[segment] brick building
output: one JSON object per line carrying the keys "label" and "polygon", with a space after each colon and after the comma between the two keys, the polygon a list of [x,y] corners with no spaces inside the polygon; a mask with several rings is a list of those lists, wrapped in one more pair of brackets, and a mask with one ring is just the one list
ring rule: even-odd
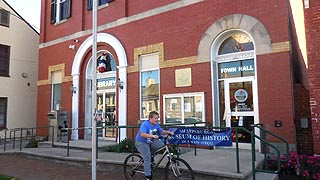
{"label": "brick building", "polygon": [[[305,12],[305,23],[306,31],[307,47],[308,53],[307,51],[308,65],[309,85],[310,107],[310,111],[312,131],[313,148],[314,154],[320,154],[320,124],[320,117],[319,119],[320,113],[320,82],[319,80],[320,74],[319,70],[320,66],[319,64],[320,60],[320,40],[319,36],[320,30],[320,2],[316,0],[305,1],[306,5]],[[310,144],[307,145],[310,146]]]}
{"label": "brick building", "polygon": [[[250,125],[260,123],[267,129],[289,140],[290,149],[295,149],[299,143],[299,137],[311,135],[298,129],[308,130],[311,126],[299,128],[295,126],[301,122],[308,122],[309,102],[299,97],[308,97],[306,68],[303,53],[299,51],[301,44],[293,15],[293,10],[303,11],[303,5],[300,1],[295,9],[291,9],[290,1],[277,1],[259,0],[259,4],[247,1],[175,0],[158,1],[140,0],[99,1],[98,13],[97,56],[97,108],[102,111],[105,122],[115,122],[119,125],[135,125],[146,119],[148,112],[155,110],[160,112],[162,124],[197,122],[207,122],[215,126],[242,127],[250,129]],[[92,1],[56,1],[42,0],[39,60],[38,99],[37,126],[44,126],[48,124],[46,115],[50,110],[61,109],[70,112],[71,119],[69,125],[74,128],[91,126],[92,44]],[[72,140],[89,139],[91,135],[89,131],[72,131]],[[250,137],[244,132],[240,132],[241,147],[246,147],[250,141]],[[115,135],[104,130],[99,136],[103,138],[115,139]],[[120,132],[122,138],[127,136],[125,129]],[[271,139],[277,145],[281,144]]]}

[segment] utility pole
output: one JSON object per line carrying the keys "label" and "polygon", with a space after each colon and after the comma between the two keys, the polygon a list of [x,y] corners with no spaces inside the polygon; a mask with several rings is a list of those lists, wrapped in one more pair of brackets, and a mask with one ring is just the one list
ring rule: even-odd
{"label": "utility pole", "polygon": [[93,12],[92,18],[93,16],[92,25],[92,34],[93,38],[92,51],[92,140],[91,138],[92,146],[92,180],[96,180],[96,152],[97,154],[96,149],[97,149],[96,144],[97,144],[96,139],[97,134],[96,123],[96,108],[97,105],[96,100],[97,100],[96,95],[96,77],[97,57],[97,5],[98,0],[93,0],[93,7],[92,14]]}

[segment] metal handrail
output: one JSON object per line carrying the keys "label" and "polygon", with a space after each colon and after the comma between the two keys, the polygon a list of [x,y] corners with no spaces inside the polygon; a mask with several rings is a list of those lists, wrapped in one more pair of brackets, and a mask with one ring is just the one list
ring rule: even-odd
{"label": "metal handrail", "polygon": [[[254,163],[254,161],[252,166],[253,170],[253,180],[255,180],[255,172],[263,172],[277,174],[280,172],[281,168],[281,162],[285,162],[289,160],[289,144],[287,140],[272,132],[265,129],[264,129],[262,124],[254,124],[250,126],[254,127],[253,128],[252,139],[252,147],[254,143],[255,145],[255,138],[259,139],[259,140],[265,144],[263,144],[264,150],[263,148],[264,158],[264,162],[265,166],[263,167],[266,167],[266,162],[267,164],[266,158],[267,160],[267,154],[266,145],[268,145],[275,149],[277,152],[277,171],[266,170],[262,169],[256,169]],[[286,147],[286,158],[285,160],[281,160],[280,155],[280,150],[275,146],[269,142],[267,141],[266,136],[268,134],[272,136],[285,143]],[[256,135],[254,129],[255,128],[257,128],[263,131],[262,136],[262,137]],[[252,155],[254,160],[255,158],[255,154],[253,150]]]}
{"label": "metal handrail", "polygon": [[[25,139],[23,138],[28,139],[29,136],[28,131],[29,130],[31,129],[31,138],[34,139],[34,130],[39,129],[48,128],[48,129],[52,128],[54,129],[54,126],[37,126],[39,127],[25,128],[21,128],[5,129],[4,136],[4,140],[3,138],[4,144],[3,148],[4,152],[7,150],[7,140],[13,141],[12,142],[12,149],[15,149],[16,147],[16,141],[18,138],[19,142],[19,150],[22,151],[22,140]],[[16,132],[20,132],[20,136],[16,137]],[[26,131],[25,136],[23,134],[24,131]],[[9,138],[7,135],[9,131]],[[54,130],[52,131],[54,134]],[[12,138],[12,134],[13,132],[13,136]],[[53,140],[52,143],[53,145]]]}
{"label": "metal handrail", "polygon": [[[280,160],[285,162],[289,160],[289,144],[287,140],[276,134],[263,128],[263,124],[253,124],[252,127],[255,127],[263,131],[262,139],[263,137],[265,141],[266,139],[266,135],[268,134],[276,138],[284,143],[285,143],[286,147],[286,159],[282,160],[284,159]],[[266,156],[266,149],[264,149],[264,152]]]}
{"label": "metal handrail", "polygon": [[[236,156],[237,169],[237,173],[240,173],[239,150],[238,130],[241,130],[251,135],[251,141],[252,159],[253,179],[255,180],[255,172],[279,173],[280,169],[280,152],[277,147],[266,140],[265,135],[269,134],[277,138],[286,143],[287,150],[287,154],[289,154],[289,146],[287,140],[263,128],[261,124],[256,124],[252,125],[253,130],[251,131],[243,127],[215,127],[211,126],[206,122],[200,122],[202,123],[178,124],[170,124],[160,125],[164,128],[176,128],[181,127],[200,128],[222,129],[226,129],[230,128],[235,130]],[[277,153],[277,157],[278,169],[275,171],[271,171],[260,169],[255,168],[255,139],[258,139],[266,145],[268,145],[273,148],[274,148]],[[9,129],[5,130],[4,151],[6,151],[6,145],[7,131],[12,132],[13,130],[13,137],[15,142],[15,131],[20,131],[20,152],[22,149],[22,139],[23,139],[22,135],[24,130],[32,129],[32,136],[33,138],[33,133],[35,129],[45,128],[52,129],[52,146],[54,146],[54,126],[39,126],[41,127],[25,128],[21,128]],[[123,128],[127,129],[131,129],[131,140],[132,144],[131,151],[134,151],[134,139],[135,130],[139,128],[139,125],[118,126],[112,125],[104,126],[97,127],[97,129],[106,128],[116,128],[118,131],[118,142],[120,143],[121,134],[120,133]],[[60,130],[67,130],[67,136],[68,134],[67,143],[67,156],[69,156],[70,146],[70,141],[69,143],[70,135],[69,131],[78,130],[92,129],[92,127],[80,127],[78,128],[63,128]],[[263,131],[263,136],[261,137],[255,134],[254,128],[258,128]],[[195,154],[196,156],[197,147],[198,146],[194,146]],[[26,132],[26,139],[28,135]],[[265,159],[266,157],[266,150],[265,153]],[[204,125],[202,126],[196,126],[198,125]],[[13,149],[15,146],[13,143]]]}

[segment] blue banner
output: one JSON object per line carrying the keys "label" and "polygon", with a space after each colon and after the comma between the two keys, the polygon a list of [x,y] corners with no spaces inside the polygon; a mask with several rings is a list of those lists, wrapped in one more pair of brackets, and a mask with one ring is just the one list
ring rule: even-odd
{"label": "blue banner", "polygon": [[169,131],[173,130],[174,134],[174,135],[169,141],[170,144],[193,144],[203,146],[232,146],[232,138],[231,134],[232,134],[230,129],[223,131],[213,131],[212,129],[196,128],[176,128]]}

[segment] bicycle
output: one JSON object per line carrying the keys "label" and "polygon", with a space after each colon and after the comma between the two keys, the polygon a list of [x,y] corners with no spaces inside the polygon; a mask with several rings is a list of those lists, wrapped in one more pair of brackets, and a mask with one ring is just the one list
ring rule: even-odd
{"label": "bicycle", "polygon": [[[168,136],[164,138],[165,145],[154,153],[155,155],[157,154],[161,154],[160,159],[159,157],[157,161],[153,162],[152,163],[151,167],[152,171],[152,174],[155,174],[155,172],[165,157],[168,157],[168,161],[165,167],[165,176],[166,180],[180,179],[181,180],[194,180],[194,174],[192,169],[190,165],[184,160],[180,158],[174,156],[172,152],[171,154],[168,146],[167,143]],[[142,156],[138,153],[133,153],[129,155],[125,158],[124,165],[124,172],[126,179],[127,180],[140,180],[144,178],[144,161]]]}

